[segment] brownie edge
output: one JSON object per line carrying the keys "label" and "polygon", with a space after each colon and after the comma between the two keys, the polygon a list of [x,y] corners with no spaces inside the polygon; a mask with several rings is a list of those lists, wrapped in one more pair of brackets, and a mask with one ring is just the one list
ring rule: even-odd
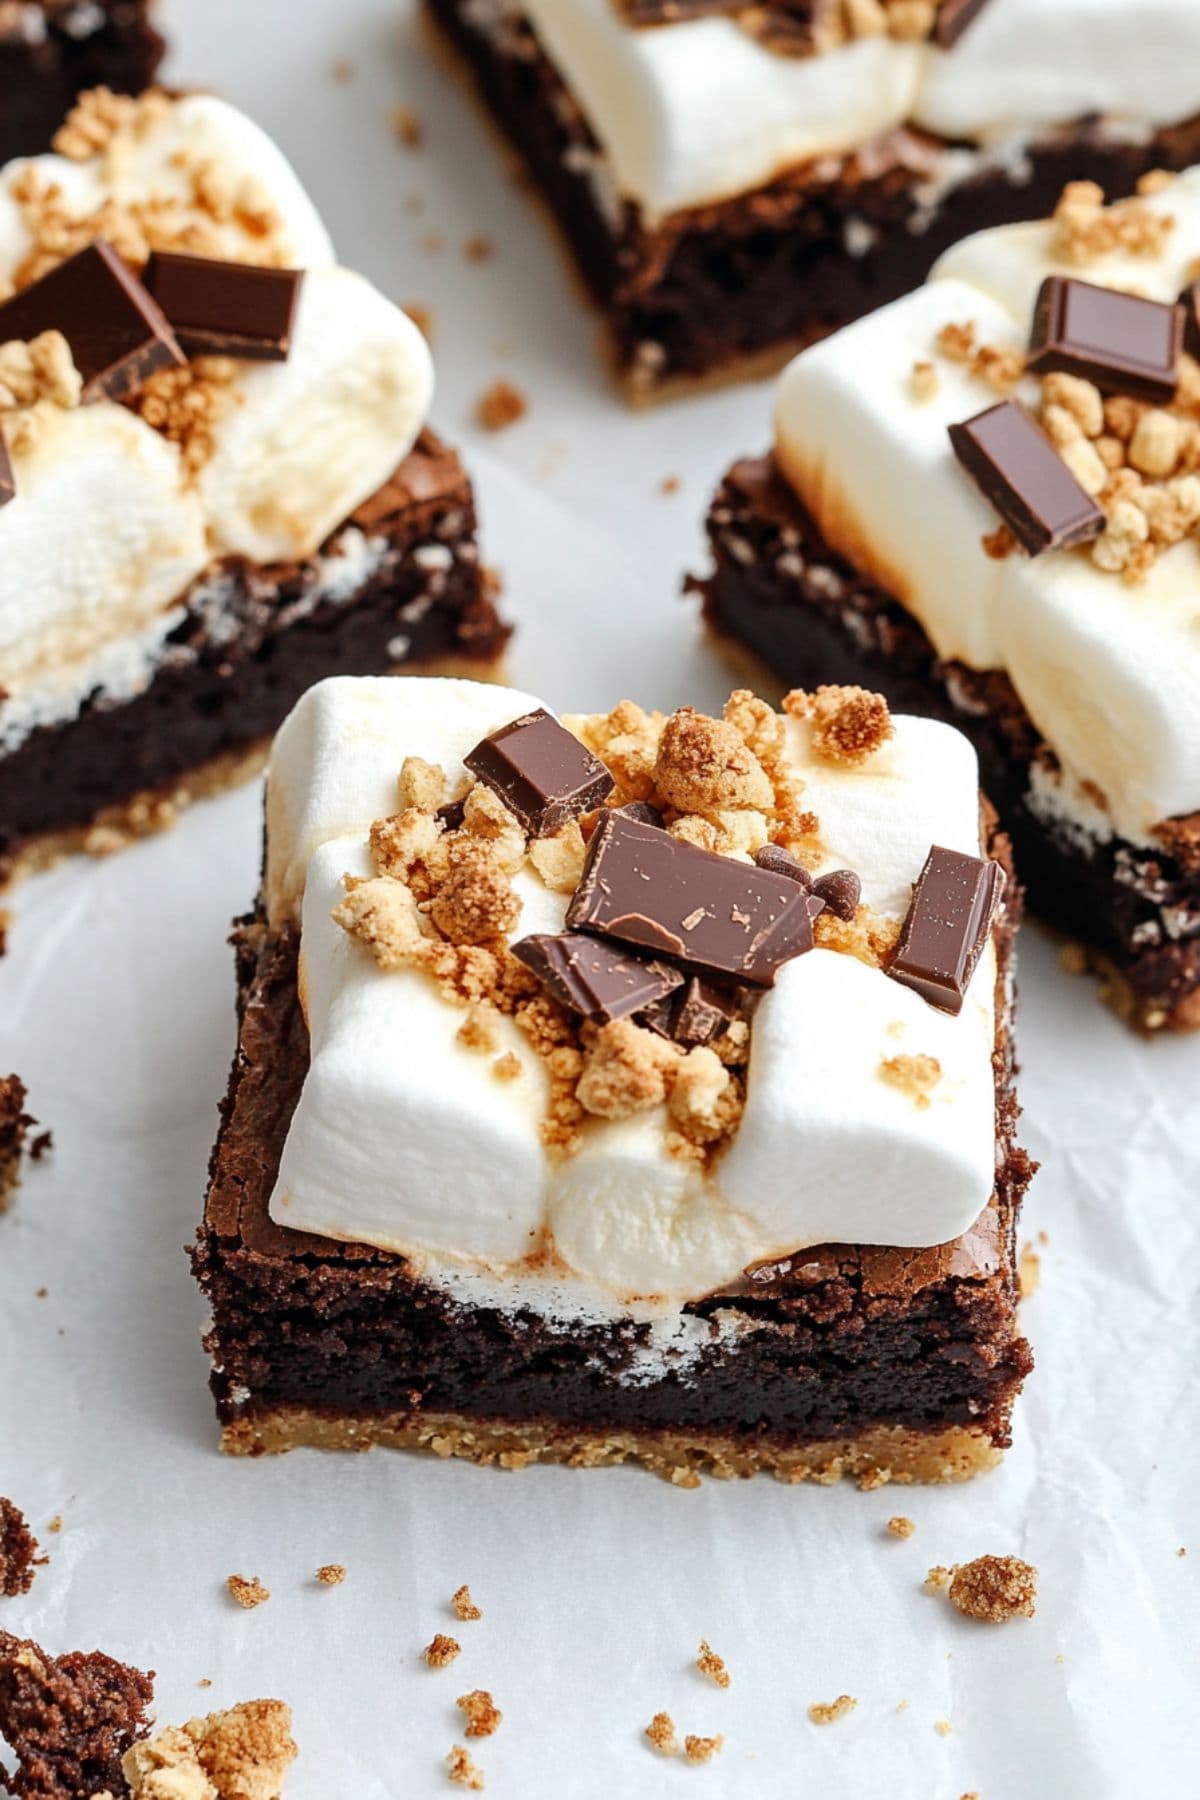
{"label": "brownie edge", "polygon": [[[151,84],[167,46],[152,22],[157,9],[147,0],[67,0],[42,0],[41,6],[0,7],[0,165],[17,156],[42,153],[50,148],[51,140],[80,93],[101,86],[122,94],[138,94]],[[41,11],[45,21],[38,33],[25,30],[20,14]],[[6,30],[5,12],[14,13],[12,26]]]}

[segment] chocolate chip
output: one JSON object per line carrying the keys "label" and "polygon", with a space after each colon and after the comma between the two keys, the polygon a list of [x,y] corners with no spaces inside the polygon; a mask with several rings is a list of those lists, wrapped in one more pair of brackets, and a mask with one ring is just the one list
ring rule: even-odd
{"label": "chocolate chip", "polygon": [[857,874],[847,869],[840,869],[826,873],[815,880],[812,887],[813,894],[824,901],[826,908],[837,917],[846,922],[854,921],[861,895],[861,881]]}
{"label": "chocolate chip", "polygon": [[282,361],[288,357],[302,276],[301,272],[173,253],[154,252],[144,272],[143,281],[169,321],[183,350],[190,356],[219,355],[240,359]]}
{"label": "chocolate chip", "polygon": [[436,816],[447,831],[456,831],[463,825],[465,817],[465,803],[461,800],[444,804],[437,809]]}
{"label": "chocolate chip", "polygon": [[809,872],[790,852],[778,845],[768,844],[758,850],[754,856],[755,865],[760,868],[785,877],[799,884],[806,890],[812,890],[813,879]]}
{"label": "chocolate chip", "polygon": [[530,836],[550,836],[569,820],[601,804],[616,785],[605,765],[543,708],[517,718],[486,737],[463,759],[467,768],[499,795]]}
{"label": "chocolate chip", "polygon": [[822,906],[792,878],[754,868],[690,845],[643,823],[610,811],[602,817],[588,848],[582,877],[567,913],[568,926],[599,933],[677,960],[697,973],[770,987],[781,964],[812,948],[812,921]]}
{"label": "chocolate chip", "polygon": [[937,1008],[954,1014],[960,1012],[968,985],[989,936],[992,920],[1004,891],[1006,877],[1000,864],[933,845],[916,884],[896,948],[887,972],[894,979],[911,988]]}
{"label": "chocolate chip", "polygon": [[1021,403],[1010,398],[964,422],[949,426],[949,435],[958,460],[1030,556],[1083,543],[1101,535],[1106,525],[1105,514],[1078,482],[1047,435]]}
{"label": "chocolate chip", "polygon": [[157,371],[186,361],[162,310],[109,243],[98,239],[0,306],[0,343],[14,339],[29,341],[48,330],[58,330],[66,339],[83,382],[82,400],[123,400],[134,394]]}
{"label": "chocolate chip", "polygon": [[15,475],[2,431],[0,431],[0,509],[15,497],[16,490]]}
{"label": "chocolate chip", "polygon": [[1184,312],[1178,304],[1166,304],[1068,277],[1050,276],[1043,282],[1036,304],[1027,367],[1039,375],[1060,371],[1086,379],[1105,392],[1118,393],[1155,403],[1172,400],[1178,384],[1178,364],[1184,333]]}
{"label": "chocolate chip", "polygon": [[945,51],[953,46],[984,9],[989,0],[940,0],[933,32],[933,42]]}
{"label": "chocolate chip", "polygon": [[593,937],[574,933],[533,935],[513,944],[511,953],[534,972],[550,994],[567,1008],[598,1024],[608,1023],[658,1003],[684,983],[681,972],[617,949]]}

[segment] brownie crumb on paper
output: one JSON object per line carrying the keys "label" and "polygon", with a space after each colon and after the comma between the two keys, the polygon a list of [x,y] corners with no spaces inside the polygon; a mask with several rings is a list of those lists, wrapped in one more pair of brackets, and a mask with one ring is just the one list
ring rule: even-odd
{"label": "brownie crumb on paper", "polygon": [[38,1554],[39,1546],[21,1510],[8,1497],[0,1496],[0,1596],[14,1598],[28,1592],[32,1586],[37,1566],[49,1560]]}
{"label": "brownie crumb on paper", "polygon": [[0,1630],[0,1735],[17,1761],[6,1777],[8,1791],[24,1800],[87,1800],[91,1795],[126,1794],[121,1761],[134,1742],[148,1733],[147,1709],[153,1697],[153,1676],[121,1663],[99,1651],[69,1653],[56,1658],[34,1643]]}
{"label": "brownie crumb on paper", "polygon": [[501,378],[494,381],[479,397],[476,404],[476,419],[478,424],[488,431],[502,430],[516,423],[524,417],[528,410],[528,401],[522,391],[511,382]]}

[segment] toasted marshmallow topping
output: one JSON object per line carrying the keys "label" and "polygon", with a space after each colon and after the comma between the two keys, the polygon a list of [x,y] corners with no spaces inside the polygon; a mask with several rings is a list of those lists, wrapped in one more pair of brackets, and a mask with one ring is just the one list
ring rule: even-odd
{"label": "toasted marshmallow topping", "polygon": [[[652,219],[751,190],[809,158],[846,153],[907,122],[954,140],[1031,139],[1056,126],[1097,115],[1121,131],[1153,129],[1200,113],[1200,13],[1190,0],[991,0],[949,51],[878,34],[806,58],[777,54],[728,17],[711,17],[640,28],[629,26],[615,0],[523,0],[521,8],[576,99],[607,158],[615,189]],[[505,0],[478,0],[474,17],[490,28],[503,30]]]}
{"label": "toasted marshmallow topping", "polygon": [[[468,782],[462,759],[483,735],[539,706],[532,696],[460,681],[333,679],[310,689],[278,733],[268,784],[266,903],[274,926],[301,925],[301,991],[311,1034],[311,1064],[285,1147],[270,1213],[283,1225],[404,1253],[427,1278],[455,1288],[482,1281],[493,1303],[540,1306],[550,1273],[556,1311],[606,1312],[636,1304],[672,1309],[734,1280],[749,1263],[831,1239],[909,1246],[936,1245],[965,1231],[986,1204],[994,1182],[994,957],[989,944],[958,1016],[940,1014],[881,970],[833,949],[815,949],[784,965],[752,1016],[745,1112],[729,1146],[708,1163],[670,1153],[666,1105],[618,1118],[587,1116],[568,1155],[546,1147],[547,1070],[513,1017],[497,1015],[486,1055],[463,1038],[464,1014],[419,967],[383,967],[330,916],[346,897],[344,878],[370,876],[369,826],[397,810],[396,776],[408,756],[443,769],[451,792]],[[975,757],[961,734],[925,720],[896,719],[894,735],[860,765],[836,765],[815,755],[811,720],[785,720],[783,765],[821,821],[811,872],[853,865],[861,876],[863,901],[883,918],[899,922],[932,841],[976,855],[980,844]],[[506,939],[562,930],[571,895],[550,889],[527,864],[513,878],[520,912]],[[882,1068],[933,1070],[924,1092]]]}
{"label": "toasted marshmallow topping", "polygon": [[135,261],[153,247],[305,270],[288,359],[280,362],[205,360],[152,379],[126,408],[103,400],[73,411],[44,404],[10,413],[4,429],[16,479],[16,497],[0,511],[0,745],[12,750],[35,726],[71,717],[90,693],[115,701],[131,698],[150,681],[191,584],[220,559],[234,553],[265,564],[308,558],[383,483],[412,446],[431,400],[432,367],[426,343],[410,319],[357,274],[335,266],[329,237],[288,162],[259,128],[220,100],[152,95],[91,117],[59,138],[72,152],[18,160],[0,172],[0,288],[23,287],[98,233]]}
{"label": "toasted marshmallow topping", "polygon": [[[920,622],[941,658],[1006,670],[1036,726],[1062,761],[1061,809],[1078,812],[1080,795],[1093,836],[1098,806],[1106,831],[1147,844],[1157,822],[1200,806],[1200,646],[1195,597],[1200,588],[1200,540],[1193,534],[1159,553],[1142,580],[1132,585],[1099,566],[1088,549],[995,558],[985,546],[1000,521],[954,459],[946,427],[982,411],[998,397],[970,366],[938,356],[938,336],[946,327],[973,326],[975,341],[999,352],[1025,351],[1035,299],[1045,275],[1070,273],[1087,281],[1174,300],[1200,247],[1200,169],[1136,205],[1176,220],[1158,255],[1118,250],[1079,262],[1065,254],[1062,224],[1019,225],[977,235],[947,253],[926,286],[796,357],[781,379],[776,402],[776,450],[780,467],[832,546],[886,587]],[[913,368],[931,362],[936,373],[922,393],[913,392]],[[1036,407],[1039,384],[1026,379],[1016,391]]]}

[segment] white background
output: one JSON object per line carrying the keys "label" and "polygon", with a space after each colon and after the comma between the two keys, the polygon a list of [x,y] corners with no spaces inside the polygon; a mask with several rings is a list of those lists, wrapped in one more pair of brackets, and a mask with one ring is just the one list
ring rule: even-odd
{"label": "white background", "polygon": [[[1197,1272],[1200,1267],[1200,1042],[1131,1040],[1035,930],[1025,934],[1023,984],[1025,1139],[1043,1162],[1026,1231],[1045,1230],[1042,1291],[1025,1312],[1038,1359],[1004,1469],[964,1489],[855,1491],[709,1482],[689,1493],[633,1471],[502,1473],[387,1454],[233,1462],[219,1458],[199,1338],[203,1313],[182,1253],[201,1212],[206,1163],[234,1036],[227,921],[252,900],[260,844],[257,788],[200,809],[169,836],[102,865],[73,864],[23,888],[0,977],[0,1069],[19,1068],[57,1144],[0,1227],[0,1488],[24,1507],[52,1557],[27,1598],[0,1603],[0,1623],[60,1650],[98,1646],[157,1671],[161,1721],[261,1694],[291,1701],[302,1753],[287,1787],[291,1800],[390,1800],[448,1792],[441,1758],[461,1733],[455,1695],[483,1685],[505,1712],[499,1735],[475,1747],[493,1796],[590,1800],[696,1792],[756,1799],[981,1800],[1184,1800],[1196,1794]],[[734,454],[767,444],[769,391],[759,386],[638,417],[625,412],[601,379],[592,316],[465,94],[393,0],[174,0],[175,79],[216,85],[276,133],[327,214],[344,260],[436,313],[437,424],[467,451],[481,497],[487,557],[503,566],[518,634],[511,676],[561,708],[718,701],[727,684],[676,588],[700,557],[698,522],[713,481]],[[970,1624],[920,1587],[926,1568],[985,1552],[1017,1552],[1041,1567],[1038,1617],[997,1629]],[[704,1770],[658,1760],[640,1735],[660,1707],[685,1731],[726,1734],[725,1754]],[[527,390],[529,418],[502,436],[473,428],[473,399],[499,373]],[[702,1633],[728,1659],[734,1685],[719,1693],[689,1666]],[[274,1597],[257,1612],[238,1611],[222,1587],[231,1571],[262,1577]],[[426,148],[407,152],[389,132],[388,109],[403,100],[426,120]],[[429,1672],[418,1653],[436,1629],[457,1630],[465,1651],[450,1671]],[[447,1597],[468,1580],[486,1613],[482,1624],[454,1626]],[[846,1692],[860,1702],[852,1717],[821,1730],[806,1707]],[[463,240],[485,231],[497,244],[490,263],[466,261]],[[348,1565],[345,1585],[321,1591],[311,1573],[328,1560]],[[907,1543],[884,1534],[895,1510],[917,1520]],[[352,82],[330,78],[339,56],[354,62]]]}

